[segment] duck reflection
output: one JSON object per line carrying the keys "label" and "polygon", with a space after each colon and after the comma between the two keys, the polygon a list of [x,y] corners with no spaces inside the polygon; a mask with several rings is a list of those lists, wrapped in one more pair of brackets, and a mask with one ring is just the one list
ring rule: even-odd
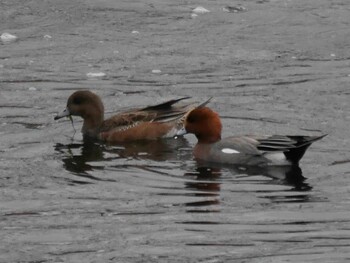
{"label": "duck reflection", "polygon": [[63,165],[66,170],[71,172],[75,174],[88,175],[88,171],[94,170],[93,169],[92,165],[88,164],[88,162],[95,161],[99,161],[104,160],[103,153],[103,149],[104,147],[100,144],[96,142],[92,141],[84,141],[80,143],[62,144],[58,142],[55,146],[55,150],[64,156],[62,159],[64,165]]}
{"label": "duck reflection", "polygon": [[89,172],[94,170],[103,169],[103,166],[95,165],[92,163],[101,162],[99,163],[117,159],[126,159],[130,158],[137,159],[141,159],[157,161],[174,160],[180,157],[178,154],[181,148],[188,148],[188,141],[184,138],[180,137],[176,139],[170,139],[151,141],[143,141],[113,145],[107,145],[97,141],[89,139],[84,139],[81,143],[77,142],[69,144],[65,144],[57,143],[55,146],[55,151],[59,152],[63,157],[62,159],[64,168],[68,171],[76,175],[96,179],[95,177],[91,176]]}
{"label": "duck reflection", "polygon": [[[297,165],[291,166],[285,166],[257,167],[250,167],[242,172],[247,176],[261,175],[273,179],[265,184],[274,185],[279,185],[290,186],[290,189],[282,190],[278,188],[273,190],[261,191],[259,192],[260,197],[268,199],[273,203],[289,203],[293,202],[298,203],[309,202],[312,198],[309,192],[312,188],[309,184],[305,182],[306,178],[303,176],[301,168]],[[238,169],[242,169],[241,167]]]}
{"label": "duck reflection", "polygon": [[196,167],[194,171],[188,172],[185,173],[184,176],[189,177],[191,177],[195,179],[194,181],[189,181],[185,183],[186,188],[197,190],[199,190],[197,196],[199,196],[203,195],[203,191],[207,192],[208,193],[216,193],[220,191],[220,182],[221,170],[222,169],[213,167],[202,166],[200,167]]}
{"label": "duck reflection", "polygon": [[272,184],[286,185],[292,187],[291,190],[296,191],[308,191],[313,188],[305,182],[306,178],[303,176],[301,168],[297,164],[292,166],[278,166],[256,167],[236,167],[229,169],[236,173],[242,174],[246,174],[248,176],[260,175],[268,177],[272,179]]}
{"label": "duck reflection", "polygon": [[187,210],[187,212],[201,212],[199,213],[208,212],[219,212],[220,210],[214,206],[210,209],[207,207],[220,204],[220,200],[219,195],[221,183],[220,181],[221,173],[221,169],[219,168],[203,166],[195,167],[195,171],[187,172],[183,175],[189,178],[193,178],[193,180],[185,181],[185,187],[194,191],[192,196],[200,197],[202,200],[194,202],[189,202],[185,204],[186,206],[195,208],[196,209]]}
{"label": "duck reflection", "polygon": [[[313,188],[305,182],[306,178],[302,174],[302,169],[298,166],[291,166],[287,167],[283,166],[265,167],[253,167],[231,166],[216,164],[210,164],[197,161],[197,165],[193,171],[187,172],[183,175],[192,178],[193,180],[185,182],[185,187],[195,191],[195,196],[211,198],[219,195],[221,184],[226,182],[222,179],[223,171],[230,173],[230,176],[236,176],[241,179],[242,176],[247,177],[249,183],[253,182],[248,177],[259,176],[263,176],[272,179],[268,181],[262,180],[261,182],[271,185],[282,185],[291,186],[291,190],[277,191],[281,194],[272,194],[272,190],[269,196],[269,190],[262,196],[269,199],[273,202],[294,200],[297,202],[307,202],[310,198],[309,194],[299,192],[305,192],[309,191]],[[185,205],[194,207],[211,205],[220,203],[220,198],[214,198],[214,199],[196,202],[188,203]],[[296,191],[299,193],[290,194],[290,191]],[[198,210],[189,211],[192,212],[198,212]]]}
{"label": "duck reflection", "polygon": [[[243,166],[230,166],[218,164],[212,164],[208,165],[208,163],[197,161],[197,166],[194,172],[189,172],[185,173],[185,176],[196,176],[197,180],[216,180],[220,177],[222,168],[228,170],[231,174],[236,175],[240,175],[253,176],[260,175],[265,176],[271,178],[273,183],[286,185],[294,187],[290,190],[303,191],[308,191],[312,189],[305,181],[306,179],[303,175],[300,167],[296,165],[290,166],[269,166],[265,167]],[[215,189],[220,190],[219,186],[212,187],[212,185],[208,185],[208,189],[205,190]],[[196,188],[199,189],[203,188],[200,183]]]}

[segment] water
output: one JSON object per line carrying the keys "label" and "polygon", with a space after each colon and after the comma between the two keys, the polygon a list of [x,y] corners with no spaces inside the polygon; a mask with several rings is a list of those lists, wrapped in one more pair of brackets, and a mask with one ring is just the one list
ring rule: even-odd
{"label": "water", "polygon": [[[345,262],[350,259],[349,196],[350,174],[349,107],[349,5],[345,0],[333,2],[316,0],[299,3],[288,1],[242,1],[245,12],[229,13],[221,10],[228,2],[210,1],[199,4],[212,12],[191,19],[191,12],[197,5],[191,2],[154,1],[150,3],[123,1],[68,1],[26,2],[5,0],[0,3],[0,33],[8,32],[18,37],[17,41],[0,45],[0,235],[0,262]],[[76,133],[68,120],[52,121],[55,114],[64,108],[68,97],[74,90],[88,88],[98,93],[103,99],[108,115],[128,106],[147,105],[178,97],[191,96],[201,101],[213,96],[210,106],[221,114],[224,127],[224,135],[258,133],[304,134],[314,135],[324,133],[330,134],[311,146],[302,160],[300,168],[291,172],[244,170],[232,167],[219,167],[195,162],[190,154],[196,140],[192,135],[182,139],[120,145],[108,145],[83,141],[79,131],[82,121],[76,118],[74,122]],[[107,74],[91,77],[87,74],[101,72]]]}

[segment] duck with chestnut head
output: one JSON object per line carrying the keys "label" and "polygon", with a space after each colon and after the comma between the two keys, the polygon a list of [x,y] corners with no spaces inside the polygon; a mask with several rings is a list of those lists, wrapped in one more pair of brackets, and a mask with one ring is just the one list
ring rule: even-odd
{"label": "duck with chestnut head", "polygon": [[224,164],[255,166],[267,166],[272,165],[276,166],[297,165],[307,149],[312,143],[325,137],[327,135],[315,136],[263,135],[261,136],[255,135],[234,136],[221,139],[222,124],[219,115],[208,107],[198,107],[189,112],[186,116],[183,129],[178,131],[176,135],[183,135],[187,133],[191,133],[195,135],[198,141],[194,148],[193,153],[195,158],[202,161]]}

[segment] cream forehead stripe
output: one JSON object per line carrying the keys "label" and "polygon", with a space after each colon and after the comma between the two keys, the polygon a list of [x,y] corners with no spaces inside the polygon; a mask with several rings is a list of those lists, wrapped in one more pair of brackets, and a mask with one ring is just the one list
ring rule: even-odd
{"label": "cream forehead stripe", "polygon": [[232,149],[228,148],[224,148],[221,150],[223,153],[230,154],[234,154],[241,153],[239,151]]}

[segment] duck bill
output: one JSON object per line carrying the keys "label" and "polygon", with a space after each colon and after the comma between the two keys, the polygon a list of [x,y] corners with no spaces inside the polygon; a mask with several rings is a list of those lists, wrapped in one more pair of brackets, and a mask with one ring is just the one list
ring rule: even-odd
{"label": "duck bill", "polygon": [[57,114],[54,118],[54,120],[57,120],[61,118],[70,116],[71,114],[68,108],[66,108],[66,109],[62,111],[63,112]]}
{"label": "duck bill", "polygon": [[182,129],[181,127],[181,129],[177,131],[176,136],[182,136],[186,134],[187,134],[187,132],[184,126]]}

